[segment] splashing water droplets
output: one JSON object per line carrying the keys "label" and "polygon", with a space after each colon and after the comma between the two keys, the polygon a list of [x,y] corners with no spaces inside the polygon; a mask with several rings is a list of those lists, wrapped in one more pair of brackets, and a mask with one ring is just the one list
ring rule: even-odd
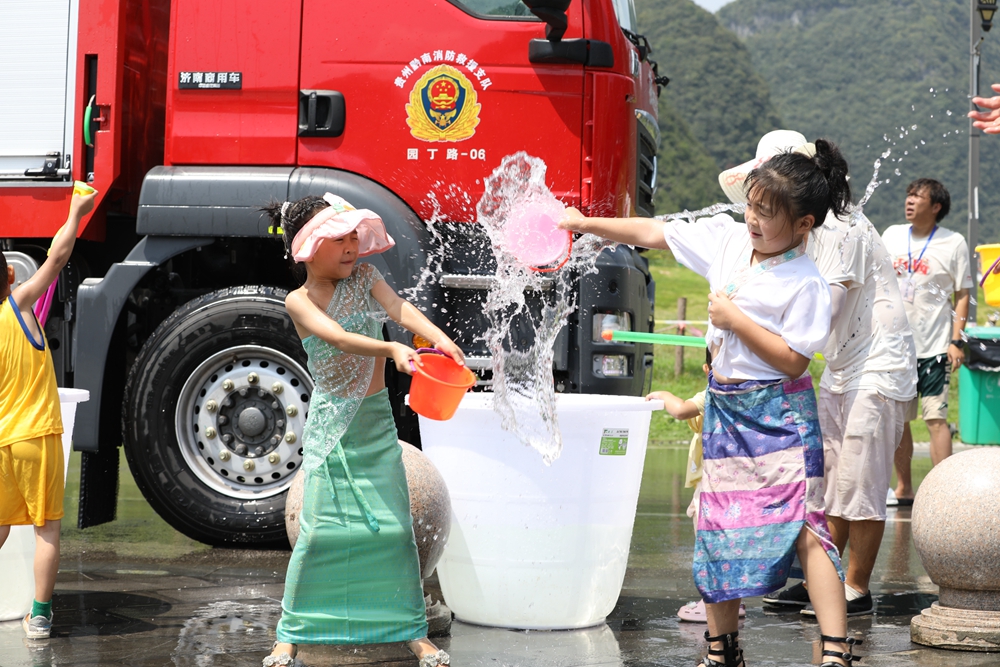
{"label": "splashing water droplets", "polygon": [[[559,271],[542,274],[528,268],[512,253],[510,243],[516,230],[507,228],[510,221],[524,218],[528,209],[543,210],[556,219],[564,207],[545,186],[545,162],[520,152],[504,158],[485,183],[485,191],[477,209],[479,221],[487,231],[497,263],[495,279],[486,299],[485,312],[488,325],[485,337],[493,362],[494,410],[500,415],[502,427],[541,453],[545,464],[550,464],[561,454],[562,442],[558,422],[552,372],[556,339],[577,305],[576,282],[580,276],[595,270],[596,255],[614,244],[587,234],[575,242],[567,265]],[[540,310],[530,306],[526,294],[538,295]]]}
{"label": "splashing water droplets", "polygon": [[685,220],[689,222],[693,222],[700,218],[709,217],[726,212],[730,212],[742,215],[746,208],[746,204],[722,203],[717,203],[705,208],[694,211],[685,210],[680,212],[660,215],[655,218],[662,221],[675,220]]}

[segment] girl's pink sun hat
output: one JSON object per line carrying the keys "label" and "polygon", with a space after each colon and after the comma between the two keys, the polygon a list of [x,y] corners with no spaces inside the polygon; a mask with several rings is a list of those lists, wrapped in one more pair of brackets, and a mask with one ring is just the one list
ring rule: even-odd
{"label": "girl's pink sun hat", "polygon": [[318,213],[295,235],[291,245],[291,255],[296,262],[305,262],[313,259],[322,241],[327,239],[336,240],[357,230],[359,239],[359,258],[383,252],[394,246],[395,242],[388,233],[380,216],[368,209],[357,209],[344,199],[327,192],[322,198],[331,205]]}

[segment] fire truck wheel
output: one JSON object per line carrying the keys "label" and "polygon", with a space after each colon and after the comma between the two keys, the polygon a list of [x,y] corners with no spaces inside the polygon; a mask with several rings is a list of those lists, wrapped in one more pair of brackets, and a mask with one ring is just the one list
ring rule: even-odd
{"label": "fire truck wheel", "polygon": [[192,300],[169,316],[145,343],[128,375],[123,408],[123,427],[126,457],[139,489],[159,515],[183,534],[208,544],[287,548],[284,517],[285,494],[302,462],[302,435],[313,385],[306,367],[306,358],[293,325],[283,306],[286,291],[261,285],[223,289]]}

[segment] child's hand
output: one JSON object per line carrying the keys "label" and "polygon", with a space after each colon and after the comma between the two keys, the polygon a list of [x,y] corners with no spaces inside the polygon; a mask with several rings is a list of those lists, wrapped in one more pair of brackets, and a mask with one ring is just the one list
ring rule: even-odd
{"label": "child's hand", "polygon": [[725,330],[731,330],[737,319],[743,315],[738,306],[737,307],[723,291],[717,291],[709,294],[709,306],[708,310],[711,323],[718,329]]}
{"label": "child's hand", "polygon": [[577,209],[573,207],[567,207],[564,212],[563,218],[558,223],[558,227],[561,229],[582,232],[587,220],[587,218]]}
{"label": "child's hand", "polygon": [[667,402],[665,401],[677,399],[675,395],[668,391],[654,391],[647,395],[645,398],[646,401],[650,401],[657,400]]}
{"label": "child's hand", "polygon": [[438,342],[434,346],[434,348],[446,354],[458,363],[464,366],[465,362],[464,352],[449,338],[445,336]]}
{"label": "child's hand", "polygon": [[94,191],[87,195],[73,194],[70,207],[70,217],[80,220],[94,209],[96,201],[97,191]]}
{"label": "child's hand", "polygon": [[392,342],[392,358],[395,363],[397,371],[410,375],[414,374],[410,362],[415,366],[423,366],[418,353],[412,348],[401,343]]}

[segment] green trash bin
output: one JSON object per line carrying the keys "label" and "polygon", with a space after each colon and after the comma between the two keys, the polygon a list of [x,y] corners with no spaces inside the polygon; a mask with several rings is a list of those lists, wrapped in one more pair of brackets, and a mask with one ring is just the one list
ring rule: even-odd
{"label": "green trash bin", "polygon": [[959,370],[959,429],[962,443],[974,445],[1000,445],[1000,327],[972,327],[967,329],[966,363]]}

